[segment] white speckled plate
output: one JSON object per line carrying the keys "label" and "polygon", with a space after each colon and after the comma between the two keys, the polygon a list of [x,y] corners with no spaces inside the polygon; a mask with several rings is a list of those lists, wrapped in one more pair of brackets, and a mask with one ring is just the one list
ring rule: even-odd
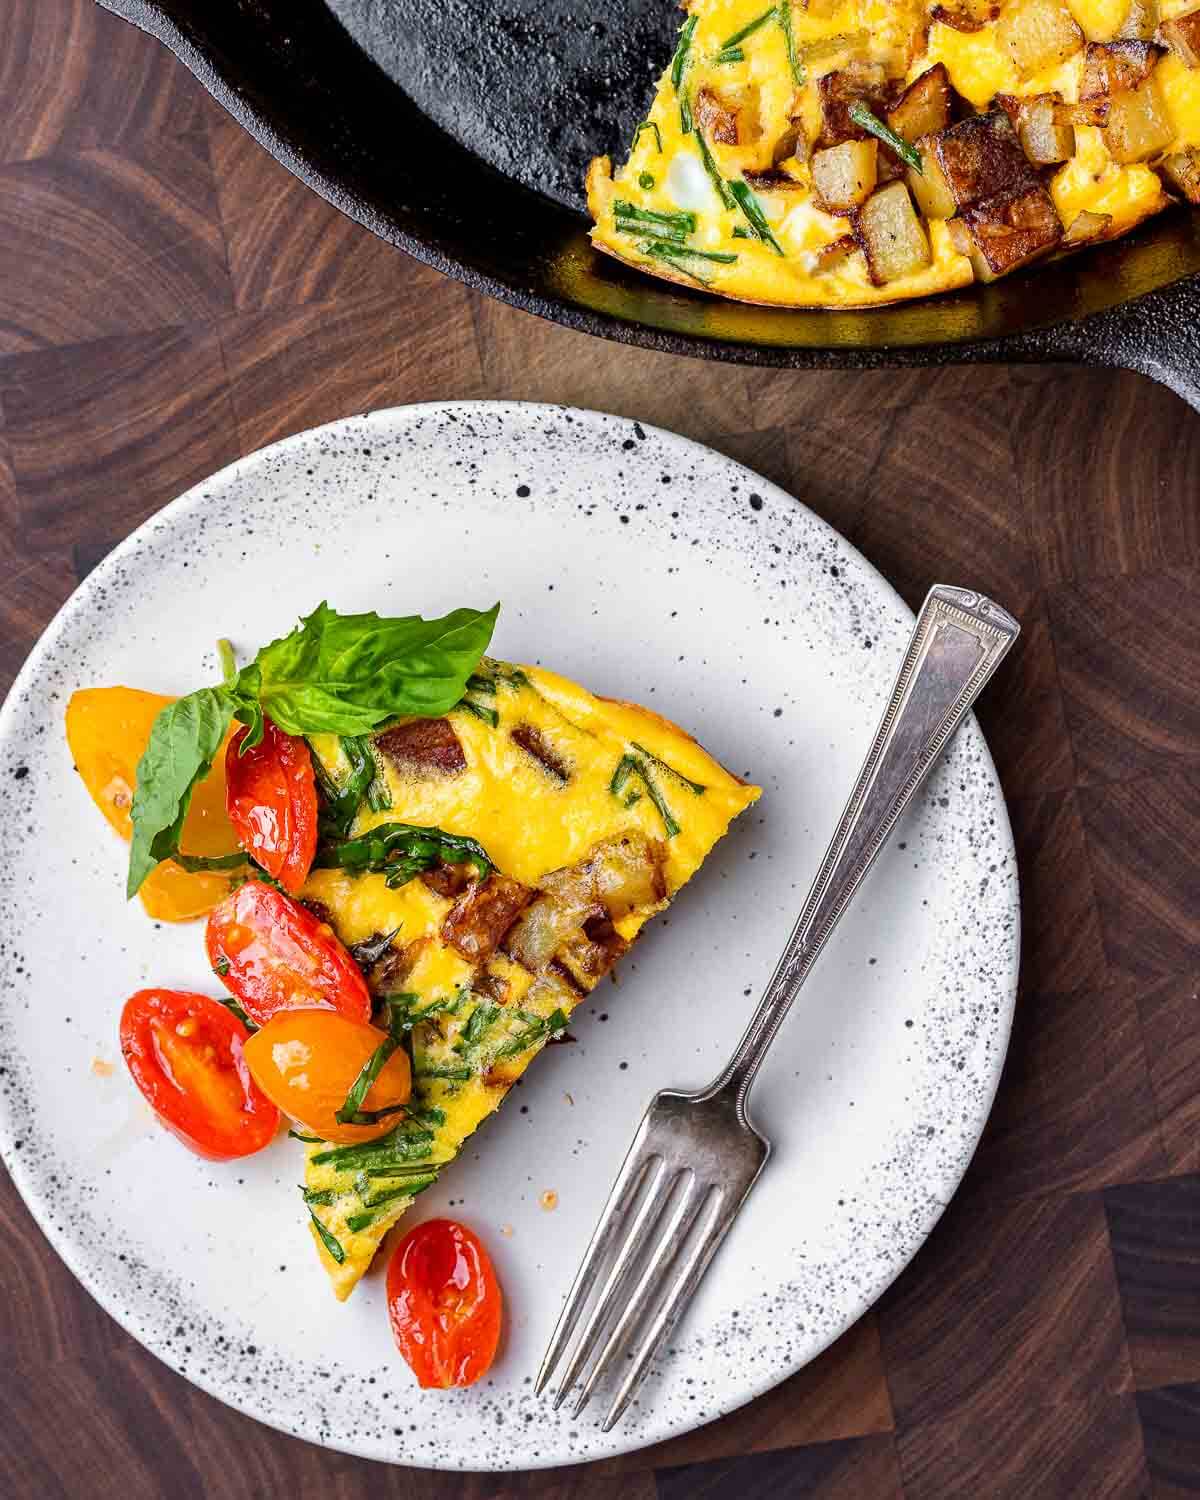
{"label": "white speckled plate", "polygon": [[[670,434],[592,412],[474,402],[383,411],[298,436],[234,465],[165,509],[102,563],[64,607],[30,658],[0,717],[0,947],[0,1140],[9,1170],[56,1251],[123,1326],[187,1378],[251,1415],[317,1442],[400,1463],[451,1468],[519,1468],[611,1455],[695,1427],[749,1400],[811,1359],[871,1304],[917,1250],[957,1186],[984,1124],[1004,1058],[1014,1003],[1019,923],[1016,866],[1005,804],[979,727],[967,724],[838,932],[760,1077],[753,1108],[777,1150],[673,1344],[630,1416],[609,1435],[532,1397],[531,1380],[574,1268],[647,1097],[660,1085],[700,1086],[727,1056],[783,944],[882,708],[913,618],[894,591],[846,542],[794,500],[729,460]],[[549,1051],[418,1210],[461,1217],[486,1237],[507,1294],[508,1324],[496,1367],[480,1387],[449,1394],[421,1393],[392,1346],[378,1270],[343,1307],[329,1293],[301,1215],[299,1146],[284,1139],[244,1163],[205,1164],[156,1127],[118,1060],[116,1022],[123,998],[146,983],[212,989],[198,926],[158,928],[122,896],[124,855],[73,772],[61,725],[67,696],[79,686],[120,683],[175,693],[217,678],[212,642],[227,634],[244,653],[282,632],[324,596],[341,609],[428,613],[504,599],[494,650],[509,659],[545,662],[599,691],[643,701],[690,728],[731,770],[760,781],[766,792],[624,964],[619,987],[603,986],[572,1023],[578,1044]]]}

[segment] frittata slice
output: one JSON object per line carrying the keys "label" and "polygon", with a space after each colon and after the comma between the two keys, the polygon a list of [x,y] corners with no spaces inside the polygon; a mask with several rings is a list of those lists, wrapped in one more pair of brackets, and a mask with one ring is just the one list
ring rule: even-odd
{"label": "frittata slice", "polygon": [[[313,871],[303,891],[365,966],[373,994],[402,1020],[413,1059],[414,1093],[407,1113],[392,1133],[364,1145],[307,1144],[304,1195],[318,1252],[339,1299],[349,1296],[389,1229],[446,1165],[629,946],[649,917],[666,907],[736,817],[760,792],[726,771],[683,731],[647,709],[599,697],[548,670],[484,661],[463,703],[444,718],[403,720],[369,741],[371,792],[353,822],[353,836],[397,820],[471,838],[485,847],[495,869],[478,882],[470,865],[446,865],[399,884],[386,873],[353,874],[339,868]],[[364,746],[320,735],[312,745],[331,785],[345,785]]]}

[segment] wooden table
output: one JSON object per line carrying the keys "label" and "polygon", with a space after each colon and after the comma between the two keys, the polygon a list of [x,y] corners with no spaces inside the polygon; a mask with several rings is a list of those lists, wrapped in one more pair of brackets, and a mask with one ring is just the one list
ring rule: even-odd
{"label": "wooden table", "polygon": [[503,397],[578,403],[664,424],[738,457],[801,497],[851,538],[915,605],[934,579],[982,586],[1026,622],[1021,646],[989,693],[982,716],[1004,780],[1020,850],[1025,926],[1022,989],[1012,1047],[992,1121],[961,1191],[913,1265],[870,1314],[806,1371],[734,1416],[666,1446],[585,1469],[506,1478],[390,1470],[277,1435],[198,1392],[151,1357],[104,1315],[52,1254],[5,1178],[0,1246],[0,1485],[8,1496],[235,1497],[568,1497],[586,1500],[814,1495],[827,1500],[1179,1496],[1200,1490],[1200,418],[1138,377],[1052,368],[786,375],[690,362],[593,341],[475,296],[375,241],[298,185],[217,109],[166,52],[83,0],[0,0],[0,670],[5,688],[42,627],[87,571],[134,526],[212,470],[287,433],[367,408],[445,397]]}

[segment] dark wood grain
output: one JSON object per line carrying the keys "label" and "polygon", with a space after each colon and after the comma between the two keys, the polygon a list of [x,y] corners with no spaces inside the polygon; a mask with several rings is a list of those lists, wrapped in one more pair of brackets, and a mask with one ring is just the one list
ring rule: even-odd
{"label": "dark wood grain", "polygon": [[1127,1338],[1135,1380],[1138,1388],[1200,1380],[1200,1173],[1107,1189],[1104,1196]]}
{"label": "dark wood grain", "polygon": [[862,547],[913,604],[936,579],[985,587],[1021,615],[1026,632],[981,707],[1017,834],[1024,913],[1022,1000],[991,1124],[960,1194],[917,1259],[875,1310],[804,1371],[723,1421],[645,1451],[582,1468],[514,1475],[447,1475],[384,1467],[288,1439],[228,1409],[160,1366],[95,1305],[54,1256],[6,1179],[1,1187],[0,1490],[18,1500],[76,1496],[443,1500],[752,1500],[759,1495],[921,1500],[1171,1500],[1200,1492],[1200,855],[1200,420],[1160,389],[1130,375],[1060,368],[786,373],[683,360],[591,340],[482,299],[387,248],[300,187],[220,112],[167,53],[87,0],[0,0],[0,685],[6,686],[59,603],[119,539],[183,489],[264,442],[374,406],[464,396],[573,402],[675,429],[732,455],[799,496]]}

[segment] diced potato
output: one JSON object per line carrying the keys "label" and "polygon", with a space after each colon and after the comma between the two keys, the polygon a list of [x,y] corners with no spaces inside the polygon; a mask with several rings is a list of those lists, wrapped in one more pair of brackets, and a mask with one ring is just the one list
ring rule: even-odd
{"label": "diced potato", "polygon": [[1034,181],[1033,171],[1009,119],[1001,109],[988,114],[972,116],[935,134],[932,138],[934,154],[956,205],[962,209],[985,199],[1010,194]]}
{"label": "diced potato", "polygon": [[1069,160],[1075,153],[1075,132],[1072,125],[1059,117],[1058,108],[1062,101],[1056,95],[1046,94],[1021,101],[1017,122],[1018,139],[1027,158],[1037,166],[1050,165]]}
{"label": "diced potato", "polygon": [[811,163],[813,184],[822,206],[828,212],[838,215],[845,214],[866,200],[876,187],[878,143],[874,138],[861,141],[850,141],[814,152]]}
{"label": "diced potato", "polygon": [[950,186],[937,158],[935,147],[936,136],[922,137],[916,144],[922,158],[923,171],[919,174],[909,167],[905,178],[922,213],[929,219],[950,219],[957,210],[957,204]]}
{"label": "diced potato", "polygon": [[991,0],[957,0],[950,6],[935,3],[930,12],[930,19],[958,31],[969,34],[982,30],[984,26],[995,20],[999,12],[999,6]]}
{"label": "diced potato", "polygon": [[1200,147],[1189,145],[1165,158],[1159,165],[1159,169],[1167,178],[1170,184],[1191,203],[1200,205]]}
{"label": "diced potato", "polygon": [[1019,74],[1026,77],[1063,62],[1084,46],[1083,34],[1063,0],[1007,0],[996,26],[996,38],[1003,49],[1007,51]]}
{"label": "diced potato", "polygon": [[1165,150],[1175,140],[1175,128],[1156,80],[1151,76],[1137,90],[1126,90],[1113,96],[1108,123],[1102,132],[1107,149],[1114,160],[1123,165],[1147,160]]}
{"label": "diced potato", "polygon": [[1160,13],[1158,0],[1130,0],[1129,8],[1123,21],[1116,34],[1117,39],[1124,39],[1148,41],[1154,38],[1160,21]]}
{"label": "diced potato", "polygon": [[1163,42],[1172,50],[1189,69],[1200,68],[1200,8],[1162,23],[1159,33]]}
{"label": "diced potato", "polygon": [[739,145],[740,133],[740,111],[736,106],[732,106],[713,90],[706,87],[698,91],[694,100],[694,113],[697,126],[709,142],[730,145]]}
{"label": "diced potato", "polygon": [[887,115],[887,123],[893,131],[906,141],[914,142],[923,136],[944,128],[951,123],[953,92],[945,63],[940,62],[928,69],[910,84]]}
{"label": "diced potato", "polygon": [[1105,44],[1088,42],[1080,91],[1080,101],[1085,102],[1107,98],[1123,90],[1135,89],[1148,78],[1160,55],[1159,49],[1143,41],[1121,41]]}
{"label": "diced potato", "polygon": [[818,145],[831,146],[849,140],[861,140],[868,134],[849,117],[849,109],[856,103],[862,102],[875,113],[882,115],[885,106],[886,72],[881,63],[852,62],[842,69],[838,69],[824,75],[816,81],[822,124]]}
{"label": "diced potato", "polygon": [[1083,209],[1074,218],[1064,234],[1061,243],[1061,248],[1075,247],[1099,238],[1106,233],[1112,222],[1112,215]]}
{"label": "diced potato", "polygon": [[855,217],[855,233],[865,253],[869,275],[873,285],[884,285],[931,265],[931,251],[926,231],[914,207],[907,188],[903,182],[894,182],[876,191],[862,206]]}
{"label": "diced potato", "polygon": [[842,265],[848,257],[859,249],[858,241],[853,234],[846,234],[826,244],[816,253],[816,270],[827,271]]}
{"label": "diced potato", "polygon": [[955,247],[971,259],[976,278],[984,282],[990,282],[1053,250],[1062,241],[1063,229],[1049,194],[1039,183],[1015,194],[990,200],[967,209],[949,225]]}

